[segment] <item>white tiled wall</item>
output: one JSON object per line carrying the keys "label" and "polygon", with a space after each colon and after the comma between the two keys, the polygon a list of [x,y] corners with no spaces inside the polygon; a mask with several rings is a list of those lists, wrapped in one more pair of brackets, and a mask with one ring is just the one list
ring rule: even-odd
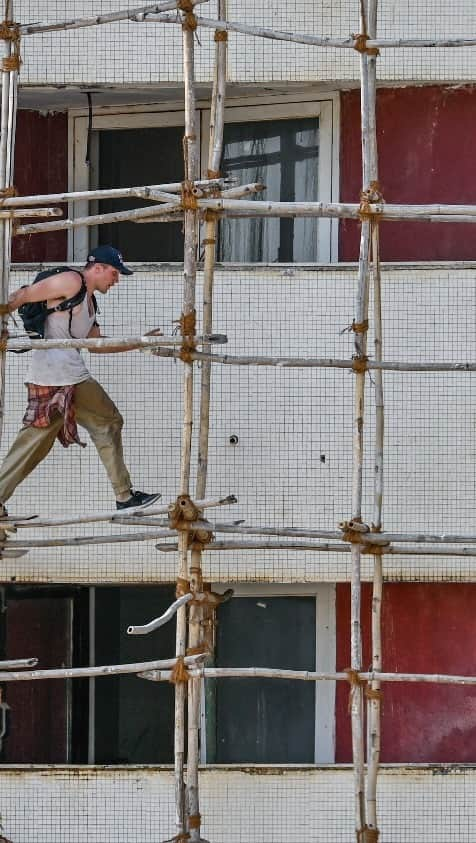
{"label": "white tiled wall", "polygon": [[[246,524],[331,529],[351,514],[353,375],[345,369],[213,366],[208,495],[237,494],[239,504],[212,512],[212,521],[246,520]],[[474,532],[476,373],[428,373],[385,373],[385,462],[384,527],[401,531]],[[228,345],[216,349],[229,354],[350,358],[354,336],[345,329],[352,323],[356,270],[352,265],[317,267],[219,269],[215,286],[215,330],[228,334]],[[126,420],[125,449],[136,487],[162,491],[166,503],[178,494],[182,411],[181,363],[135,352],[121,355],[85,355],[91,370],[116,400]],[[383,283],[384,319],[384,360],[475,361],[476,288],[473,268],[434,267],[385,268]],[[138,582],[176,579],[176,554],[156,552],[154,540],[140,543],[33,550],[20,560],[2,560],[3,578],[21,581]],[[110,509],[114,500],[91,442],[86,449],[55,447],[46,461],[21,486],[9,504],[11,513],[40,513],[43,517]],[[158,325],[168,334],[181,311],[182,268],[140,266],[130,280],[124,279],[101,303],[100,322],[108,335],[134,335]],[[349,578],[349,555],[298,551],[208,552],[204,567],[211,580],[332,581]],[[475,563],[471,558],[386,557],[385,570],[388,577],[474,579]],[[24,386],[29,355],[7,355],[7,411],[2,453],[12,440],[24,411]],[[367,377],[367,422],[363,517],[372,521],[373,434],[373,382]],[[119,528],[99,524],[45,531],[23,530],[20,536],[35,539],[49,535],[106,534]],[[198,432],[198,397],[200,368],[196,366],[195,443]],[[34,274],[15,270],[12,284],[26,283]],[[371,562],[365,562],[364,575],[369,574]]]}
{"label": "white tiled wall", "polygon": [[[174,834],[173,771],[131,767],[127,769],[75,768],[2,769],[0,775],[3,833],[15,843],[150,843],[172,838]],[[353,774],[349,768],[257,768],[245,769],[209,769],[200,773],[200,806],[204,836],[212,843],[300,843],[307,840],[322,843],[347,843],[354,838],[353,821]],[[382,768],[379,776],[378,803],[382,843],[473,843],[476,818],[475,804],[476,772],[472,767],[435,767]]]}
{"label": "white tiled wall", "polygon": [[[24,38],[22,80],[24,84],[166,83],[182,80],[180,26],[125,22],[65,32],[49,33]],[[359,55],[351,50],[324,49],[259,39],[235,34],[230,36],[228,73],[231,82],[357,80],[359,72]],[[229,0],[228,15],[229,20],[289,31],[344,38],[359,31],[359,0],[278,0],[273,4],[258,4],[251,0]],[[399,0],[382,0],[379,4],[379,36],[384,37],[471,37],[476,31],[476,7],[473,0],[414,0]],[[383,51],[378,72],[381,80],[448,81],[473,81],[476,73],[476,49],[466,48],[430,50],[391,49]],[[121,0],[41,0],[33,6],[28,0],[16,0],[14,17],[22,23],[66,20],[103,14],[120,9]],[[196,51],[198,80],[212,80],[213,32],[200,28]],[[212,1],[199,7],[198,13],[208,17],[216,16],[216,2]]]}

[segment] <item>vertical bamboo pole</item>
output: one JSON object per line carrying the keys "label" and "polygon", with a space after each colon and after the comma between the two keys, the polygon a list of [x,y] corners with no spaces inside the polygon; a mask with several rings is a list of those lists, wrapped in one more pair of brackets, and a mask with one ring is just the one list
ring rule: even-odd
{"label": "vertical bamboo pole", "polygon": [[[186,186],[197,178],[198,162],[198,149],[194,79],[194,46],[193,7],[191,3],[185,10],[183,25],[183,53],[185,116],[184,155],[184,201],[191,195]],[[184,210],[184,273],[183,304],[181,324],[184,348],[193,346],[195,331],[195,299],[197,232],[197,213],[191,201]],[[186,832],[185,789],[184,781],[185,715],[186,683],[177,682],[175,696],[175,792],[177,837],[183,836]],[[183,418],[180,481],[180,494],[188,494],[190,485],[190,469],[193,414],[193,362],[184,358],[183,395]],[[177,611],[176,642],[176,655],[184,657],[186,646],[186,609],[184,605]],[[182,530],[179,537],[179,577],[188,580],[188,534]]]}
{"label": "vertical bamboo pole", "polygon": [[[189,682],[188,697],[188,735],[187,788],[189,816],[192,820],[189,825],[191,843],[197,843],[201,840],[199,798],[198,767],[200,749],[199,740],[201,680],[195,678]],[[212,94],[208,164],[208,178],[214,178],[219,171],[223,147],[224,110],[226,88],[226,63],[227,33],[216,33],[214,81]],[[196,490],[196,500],[204,499],[207,481],[211,380],[211,362],[203,360],[201,376],[199,445]],[[206,216],[204,250],[203,335],[211,334],[213,323],[213,291],[217,230],[217,215],[211,212]],[[198,606],[191,606],[189,612],[189,647],[199,647],[203,634],[204,610]],[[197,592],[203,591],[202,566],[202,550],[192,550],[191,575],[191,590]],[[226,0],[219,0],[218,13],[220,20],[226,16]],[[205,344],[203,348],[210,352],[210,344]]]}
{"label": "vertical bamboo pole", "polygon": [[[370,226],[368,219],[362,219],[361,226],[359,265],[359,274],[354,323],[355,338],[354,343],[355,358],[361,365],[356,368],[354,409],[352,508],[352,519],[361,522],[362,514],[363,436],[364,426],[365,364],[367,344],[369,277]],[[364,758],[363,698],[362,688],[358,682],[351,685],[351,718],[354,773],[355,813],[356,836],[359,843],[365,833],[366,820]],[[361,552],[359,543],[352,543],[351,548],[351,666],[354,672],[362,670],[361,611]],[[363,51],[360,55],[361,94],[361,126],[363,190],[368,190],[370,185],[371,160],[370,103],[368,56]],[[368,22],[368,0],[360,0],[361,34],[367,34]]]}
{"label": "vertical bamboo pole", "polygon": [[[0,195],[4,195],[13,184],[14,151],[17,109],[17,97],[19,62],[19,41],[4,39],[3,43],[1,72],[2,76],[2,89],[0,137]],[[12,227],[11,220],[5,219],[0,221],[0,304],[6,305],[8,298],[10,270]],[[0,440],[2,435],[5,411],[5,379],[6,351],[3,347],[0,352]],[[2,313],[0,334],[2,341],[7,333],[8,313]],[[5,22],[11,23],[13,16],[12,0],[8,0],[5,6]]]}
{"label": "vertical bamboo pole", "polygon": [[[381,713],[381,697],[380,682],[373,681],[368,692],[367,715],[368,732],[367,749],[368,774],[367,779],[367,828],[366,832],[368,843],[376,843],[379,836],[377,812],[377,781],[380,757]],[[374,471],[374,506],[373,529],[380,532],[382,525],[384,423],[383,372],[377,369],[375,380],[375,399],[376,429]],[[383,576],[382,571],[382,554],[374,554],[373,598],[372,603],[372,665],[374,671],[382,671],[382,651],[381,618]],[[369,108],[369,144],[370,184],[378,193],[378,161],[376,115],[376,66],[378,52],[373,52],[368,58]],[[374,298],[374,343],[375,359],[380,361],[382,357],[382,338],[381,283],[379,248],[379,223],[374,221],[371,227]],[[368,15],[368,38],[376,38],[378,0],[369,0]]]}

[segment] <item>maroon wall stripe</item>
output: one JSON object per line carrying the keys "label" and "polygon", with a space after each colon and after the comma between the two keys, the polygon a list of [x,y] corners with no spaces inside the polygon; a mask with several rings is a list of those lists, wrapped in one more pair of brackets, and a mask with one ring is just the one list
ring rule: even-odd
{"label": "maroon wall stripe", "polygon": [[[426,86],[379,89],[377,100],[377,119],[380,180],[385,200],[390,203],[476,203],[476,88],[472,86],[461,87]],[[381,257],[386,261],[441,260],[476,260],[476,228],[473,224],[389,223],[381,225]],[[361,187],[360,102],[359,90],[341,93],[341,201],[357,202]],[[339,256],[342,261],[357,260],[359,247],[359,226],[354,222],[341,220]]]}
{"label": "maroon wall stripe", "polygon": [[[14,183],[21,195],[61,192],[66,191],[68,186],[68,128],[67,115],[62,113],[43,116],[36,111],[18,111],[15,156],[15,172]],[[14,237],[12,257],[14,262],[32,262],[65,261],[67,254],[67,233],[63,231]]]}
{"label": "maroon wall stripe", "polygon": [[[476,675],[476,649],[470,645],[476,638],[476,584],[410,583],[385,584],[382,613],[383,648],[383,670],[391,672],[439,673],[466,675]],[[382,728],[382,762],[474,763],[476,759],[476,689],[462,686],[391,684],[384,685]],[[337,587],[337,670],[348,668],[350,661],[350,585],[340,583]],[[351,746],[347,684],[339,682],[337,690],[336,723],[336,762],[351,761]],[[363,640],[363,667],[368,668],[371,664],[370,631],[371,615],[371,586],[366,583],[363,587],[362,610]]]}

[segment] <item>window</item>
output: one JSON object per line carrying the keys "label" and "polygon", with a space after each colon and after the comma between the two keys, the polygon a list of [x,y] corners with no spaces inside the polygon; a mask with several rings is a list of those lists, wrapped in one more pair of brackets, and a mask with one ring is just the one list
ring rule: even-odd
{"label": "window", "polygon": [[[208,680],[205,698],[206,743],[202,738],[202,760],[208,763],[296,763],[305,764],[333,762],[334,758],[334,683],[252,678]],[[242,585],[235,588],[235,598],[219,608],[216,645],[216,665],[222,667],[268,667],[303,670],[335,670],[334,620],[335,602],[333,586]]]}
{"label": "window", "polygon": [[[1,762],[13,763],[173,764],[174,718],[174,687],[167,682],[150,682],[130,674],[110,677],[7,684],[6,699],[11,708],[9,732],[1,749]],[[41,668],[132,663],[171,657],[175,650],[175,625],[173,621],[148,636],[127,636],[129,624],[142,624],[161,614],[174,601],[174,585],[93,588],[8,587],[0,632],[1,655],[8,658],[39,657]],[[202,708],[201,754],[203,763],[295,763],[334,762],[334,682],[240,679],[206,680]],[[332,585],[237,585],[234,598],[218,610],[216,661],[219,666],[258,666],[308,670],[335,670],[335,591]]]}
{"label": "window", "polygon": [[[261,180],[266,186],[266,192],[254,198],[276,201],[329,201],[337,196],[338,172],[338,98],[329,95],[324,101],[281,102],[271,105],[250,99],[245,106],[235,105],[226,109],[222,171],[237,176],[242,184]],[[183,111],[142,111],[132,108],[126,113],[116,113],[104,107],[95,114],[90,142],[91,166],[85,163],[88,138],[87,117],[81,112],[72,113],[70,124],[71,153],[70,157],[71,189],[105,188],[183,180],[182,142]],[[226,262],[326,262],[336,258],[337,222],[323,219],[255,218],[251,219],[226,219],[221,222],[218,251],[219,260]],[[70,231],[70,254],[77,260],[85,259],[89,246],[114,241],[130,261],[181,261],[183,257],[183,240],[180,223],[117,223],[92,229]],[[207,104],[198,105],[202,172],[206,172],[210,112]],[[89,208],[89,212],[108,212],[144,205],[130,200],[107,200]],[[71,212],[80,217],[88,213],[88,203],[75,203]]]}

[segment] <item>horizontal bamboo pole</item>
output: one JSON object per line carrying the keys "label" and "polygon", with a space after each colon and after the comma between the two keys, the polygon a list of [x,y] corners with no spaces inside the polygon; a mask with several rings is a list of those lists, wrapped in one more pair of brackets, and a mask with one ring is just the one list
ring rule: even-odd
{"label": "horizontal bamboo pole", "polygon": [[[197,206],[200,211],[211,210],[228,217],[341,218],[360,219],[360,205],[352,203],[292,202],[277,202],[228,198],[197,198]],[[140,222],[154,222],[160,217],[168,218],[172,214],[183,212],[180,200],[142,208],[43,223],[33,223],[17,227],[17,234],[30,234],[56,230],[66,230],[79,227],[125,221]],[[405,221],[471,223],[476,222],[476,206],[466,205],[404,205],[370,204],[367,210],[377,215],[380,221]]]}
{"label": "horizontal bamboo pole", "polygon": [[50,231],[75,229],[79,227],[106,224],[117,222],[144,220],[151,218],[159,217],[163,215],[169,215],[175,211],[180,212],[182,204],[174,202],[128,210],[93,215],[44,223],[35,223],[18,226],[16,230],[16,234],[21,235],[38,233],[42,233]]}
{"label": "horizontal bamboo pole", "polygon": [[[90,17],[78,18],[60,22],[44,24],[40,23],[21,25],[20,30],[22,37],[28,35],[34,35],[40,33],[69,30],[112,23],[134,19],[138,16],[150,13],[160,13],[168,10],[177,9],[177,4],[176,0],[165,0],[162,2],[101,15],[97,15]],[[194,5],[200,3],[207,2],[207,0],[190,0]]]}
{"label": "horizontal bamboo pole", "polygon": [[23,208],[0,209],[0,219],[15,219],[28,217],[29,218],[38,217],[43,218],[55,218],[62,217],[63,212],[61,208],[54,208],[56,207],[48,208],[37,207],[25,209]]}
{"label": "horizontal bamboo pole", "polygon": [[[54,348],[99,349],[135,347],[128,350],[149,349],[153,350],[159,346],[181,346],[182,338],[178,336],[144,336],[139,337],[114,338],[110,337],[78,339],[74,338],[64,339],[48,339],[10,338],[7,342],[7,350],[13,351],[39,349],[41,350]],[[208,343],[221,344],[226,344],[227,340],[225,335],[216,334],[211,336],[198,336],[195,341],[198,344]]]}
{"label": "horizontal bamboo pole", "polygon": [[[349,681],[348,673],[342,672],[329,673],[255,667],[245,668],[230,668],[201,667],[189,669],[190,678],[201,677],[207,679],[230,679],[234,678],[292,680],[316,682],[323,681]],[[438,674],[395,673],[363,672],[359,671],[357,675],[360,680],[366,682],[376,681],[394,683],[415,683],[476,686],[476,676],[469,676]],[[170,671],[162,670],[152,670],[139,674],[144,678],[154,681],[169,681],[171,675]]]}
{"label": "horizontal bamboo pole", "polygon": [[78,547],[83,546],[109,544],[150,541],[154,539],[176,537],[176,532],[169,530],[152,530],[147,532],[125,533],[105,535],[94,535],[70,537],[62,537],[31,540],[16,539],[12,540],[9,539],[6,545],[7,549],[11,547],[26,548]]}
{"label": "horizontal bamboo pole", "polygon": [[27,659],[8,660],[4,661],[0,661],[0,670],[13,670],[22,668],[35,667],[38,663],[38,658],[25,658]]}
{"label": "horizontal bamboo pole", "polygon": [[[176,658],[137,663],[77,668],[61,668],[16,672],[0,671],[0,682],[19,681],[31,681],[49,679],[71,679],[120,675],[137,674],[156,669],[160,670],[173,668],[176,663]],[[184,661],[187,666],[197,665],[206,657],[206,653],[189,656],[185,656]]]}
{"label": "horizontal bamboo pole", "polygon": [[[199,208],[242,216],[259,217],[315,217],[360,219],[361,205],[354,203],[292,202],[265,201],[224,198],[197,199]],[[386,221],[449,221],[476,221],[476,205],[395,205],[379,203],[369,205],[366,211],[377,215],[379,220]]]}
{"label": "horizontal bamboo pole", "polygon": [[[34,206],[45,203],[59,203],[83,201],[104,200],[112,198],[125,198],[129,197],[149,200],[159,193],[179,193],[182,188],[183,182],[172,182],[164,184],[99,190],[89,190],[59,193],[9,197],[2,200],[2,207],[7,208]],[[222,189],[235,183],[235,179],[226,178],[198,180],[194,182],[194,186],[199,192],[203,189]]]}
{"label": "horizontal bamboo pole", "polygon": [[237,186],[227,189],[221,191],[221,197],[229,199],[235,199],[264,191],[267,186],[260,182],[256,182],[241,186]]}
{"label": "horizontal bamboo pole", "polygon": [[[99,522],[103,521],[121,523],[121,511],[114,510],[105,512],[87,514],[83,516],[57,519],[41,519],[34,517],[16,520],[14,516],[6,520],[0,519],[0,529],[16,527],[16,529],[52,527]],[[127,510],[129,518],[127,523],[133,524],[135,515],[144,517],[148,517],[167,514],[169,510],[169,504],[156,507],[148,507],[146,512],[143,507],[132,507]],[[237,498],[233,495],[218,499],[207,499],[195,501],[195,505],[201,509],[213,508],[237,503]]]}
{"label": "horizontal bamboo pole", "polygon": [[[284,542],[234,541],[236,542],[217,541],[203,545],[203,551],[264,550],[281,550],[350,553],[350,544],[346,543]],[[384,546],[381,552],[385,555],[398,555],[413,556],[417,555],[434,556],[457,556],[476,557],[476,547],[436,545],[427,546],[415,545],[406,545],[397,547],[393,545]],[[178,546],[175,542],[165,544],[157,544],[156,548],[162,552],[168,552],[177,551]],[[370,546],[366,553],[371,553]]]}
{"label": "horizontal bamboo pole", "polygon": [[[219,364],[245,366],[249,365],[262,366],[273,366],[279,368],[325,368],[354,369],[355,360],[349,359],[319,358],[297,358],[250,355],[222,355],[196,351],[191,353],[191,358],[198,361],[205,360]],[[435,373],[442,372],[476,372],[476,362],[450,362],[410,361],[406,362],[394,361],[382,361],[368,360],[366,364],[369,370],[406,371]],[[179,358],[181,353],[172,349],[159,348],[154,352],[157,356]]]}
{"label": "horizontal bamboo pole", "polygon": [[[197,22],[199,26],[224,31],[231,31],[272,40],[284,41],[318,47],[350,49],[355,49],[357,44],[356,37],[341,39],[324,36],[314,36],[301,33],[288,32],[227,21],[213,19],[197,16]],[[427,48],[467,47],[476,45],[476,38],[468,38],[459,36],[454,38],[436,39],[421,39],[417,38],[401,39],[368,39],[365,44],[370,48],[397,48],[412,47]],[[143,20],[147,22],[170,23],[174,24],[178,21],[175,16],[162,13],[146,12]],[[143,16],[139,15],[138,20]]]}

